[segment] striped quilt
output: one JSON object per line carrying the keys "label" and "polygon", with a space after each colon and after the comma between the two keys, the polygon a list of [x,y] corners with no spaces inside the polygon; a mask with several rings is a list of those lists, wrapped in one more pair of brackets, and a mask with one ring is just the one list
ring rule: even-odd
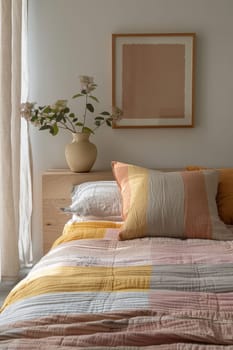
{"label": "striped quilt", "polygon": [[0,314],[0,349],[22,350],[45,349],[122,349],[175,349],[200,350],[233,349],[233,241],[221,241],[193,239],[183,240],[168,238],[144,238],[127,241],[117,241],[117,234],[121,224],[109,222],[83,222],[66,225],[63,235],[57,240],[50,252],[37,263],[26,278],[15,287],[5,301]]}

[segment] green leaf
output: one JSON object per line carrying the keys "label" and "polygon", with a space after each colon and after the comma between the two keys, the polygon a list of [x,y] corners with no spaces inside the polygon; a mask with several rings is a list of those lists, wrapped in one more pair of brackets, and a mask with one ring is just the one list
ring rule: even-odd
{"label": "green leaf", "polygon": [[56,123],[51,126],[50,127],[50,132],[53,136],[57,135],[57,134],[59,131],[59,129]]}
{"label": "green leaf", "polygon": [[70,118],[74,118],[75,116],[75,114],[74,113],[70,113],[69,116]]}
{"label": "green leaf", "polygon": [[101,122],[97,120],[96,119],[95,124],[96,126],[100,126],[101,124]]}
{"label": "green leaf", "polygon": [[40,127],[39,130],[45,130],[50,129],[50,126],[48,125],[44,125]]}
{"label": "green leaf", "polygon": [[86,90],[84,89],[85,90],[81,90],[81,93],[85,95],[87,94]]}
{"label": "green leaf", "polygon": [[99,102],[99,101],[95,96],[89,95],[89,97],[97,102]]}
{"label": "green leaf", "polygon": [[88,103],[87,102],[86,106],[88,110],[92,113],[94,112],[94,108],[92,104]]}
{"label": "green leaf", "polygon": [[83,96],[82,92],[81,94],[79,93],[77,94],[76,94],[72,97],[73,99],[76,98]]}
{"label": "green leaf", "polygon": [[73,122],[77,122],[78,120],[78,118],[74,118],[73,121]]}
{"label": "green leaf", "polygon": [[59,131],[59,129],[56,123],[53,125],[53,136],[57,135]]}
{"label": "green leaf", "polygon": [[110,115],[110,113],[106,111],[99,113],[102,115],[108,115],[106,116]]}
{"label": "green leaf", "polygon": [[112,125],[112,123],[107,119],[106,118],[106,123],[110,128]]}
{"label": "green leaf", "polygon": [[48,105],[43,111],[43,113],[50,113],[51,111],[51,109]]}
{"label": "green leaf", "polygon": [[82,130],[82,132],[86,133],[90,133],[94,134],[94,132],[92,131],[93,130],[87,127],[83,127]]}
{"label": "green leaf", "polygon": [[75,123],[76,126],[83,126],[84,124],[80,122]]}
{"label": "green leaf", "polygon": [[67,106],[64,110],[64,113],[69,113],[70,111],[70,110]]}
{"label": "green leaf", "polygon": [[58,114],[55,119],[57,122],[61,121],[63,118],[63,114]]}
{"label": "green leaf", "polygon": [[104,120],[104,117],[98,116],[94,119],[96,120],[100,120],[98,121]]}

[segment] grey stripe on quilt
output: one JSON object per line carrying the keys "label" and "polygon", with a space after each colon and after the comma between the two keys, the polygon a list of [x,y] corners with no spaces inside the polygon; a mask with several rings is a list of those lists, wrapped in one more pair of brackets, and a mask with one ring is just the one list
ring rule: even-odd
{"label": "grey stripe on quilt", "polygon": [[153,266],[153,269],[151,279],[150,288],[154,290],[159,289],[167,290],[190,291],[195,291],[216,293],[227,292],[233,292],[233,263],[225,264],[213,265],[202,264],[170,265],[159,265]]}
{"label": "grey stripe on quilt", "polygon": [[[99,313],[124,310],[146,309],[150,308],[148,302],[149,300],[147,292],[138,292],[140,293],[132,292],[100,292],[102,293],[94,292],[66,292],[61,293],[52,293],[36,296],[21,300],[7,307],[2,314],[4,316],[3,325],[9,321],[12,322],[19,320],[23,320],[47,316],[54,314],[70,314],[74,313],[78,314],[89,313]],[[51,304],[55,305],[55,307],[51,308]],[[0,326],[1,324],[1,317],[0,319]]]}
{"label": "grey stripe on quilt", "polygon": [[[54,315],[64,314],[68,315],[73,314],[77,314],[118,312],[124,310],[155,310],[158,312],[169,312],[185,310],[198,310],[216,313],[224,313],[233,312],[233,293],[220,293],[216,294],[212,293],[188,292],[161,290],[149,291],[144,292],[140,291],[122,292],[73,292],[51,293],[39,295],[24,299],[14,303],[4,310],[0,319],[0,326],[7,323],[32,319]],[[53,308],[50,307],[53,303]]]}

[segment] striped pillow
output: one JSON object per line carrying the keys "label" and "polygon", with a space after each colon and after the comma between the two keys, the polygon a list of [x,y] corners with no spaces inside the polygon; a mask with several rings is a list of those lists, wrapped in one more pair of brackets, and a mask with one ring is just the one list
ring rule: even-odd
{"label": "striped pillow", "polygon": [[160,172],[123,163],[117,162],[112,162],[113,172],[120,189],[122,198],[122,207],[124,223],[118,239],[123,240],[150,236],[161,236],[181,238],[199,238],[208,239],[229,240],[233,239],[232,233],[226,227],[223,222],[219,219],[217,209],[215,197],[216,197],[218,182],[218,172],[213,170],[170,172]]}

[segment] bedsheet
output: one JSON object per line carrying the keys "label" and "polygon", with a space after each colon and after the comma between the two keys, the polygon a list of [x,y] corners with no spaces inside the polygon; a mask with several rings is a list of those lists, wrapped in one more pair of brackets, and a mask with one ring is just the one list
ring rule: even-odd
{"label": "bedsheet", "polygon": [[91,349],[190,349],[194,350],[233,349],[233,241],[185,240],[162,238],[145,238],[128,241],[117,241],[117,234],[120,227],[120,223],[104,222],[82,222],[66,225],[63,234],[55,243],[53,248],[36,264],[27,277],[14,288],[5,301],[0,314],[0,349]]}

